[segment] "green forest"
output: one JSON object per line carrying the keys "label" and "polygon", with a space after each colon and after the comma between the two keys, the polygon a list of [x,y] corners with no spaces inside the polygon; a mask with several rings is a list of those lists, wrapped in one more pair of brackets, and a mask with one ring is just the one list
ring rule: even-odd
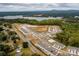
{"label": "green forest", "polygon": [[79,23],[69,23],[65,22],[61,27],[63,31],[62,33],[58,33],[56,39],[57,40],[62,43],[66,45],[66,46],[70,46],[79,47]]}

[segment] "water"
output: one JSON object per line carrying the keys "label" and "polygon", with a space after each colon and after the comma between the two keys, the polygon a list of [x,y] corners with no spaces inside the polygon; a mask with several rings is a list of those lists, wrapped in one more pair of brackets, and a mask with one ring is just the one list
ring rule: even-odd
{"label": "water", "polygon": [[34,19],[39,21],[43,20],[54,19],[61,19],[63,17],[24,17],[24,19]]}

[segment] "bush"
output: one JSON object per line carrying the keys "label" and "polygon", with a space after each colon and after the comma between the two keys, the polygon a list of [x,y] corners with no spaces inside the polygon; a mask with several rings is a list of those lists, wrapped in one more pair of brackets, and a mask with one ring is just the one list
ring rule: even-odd
{"label": "bush", "polygon": [[5,33],[0,33],[0,41],[4,41],[7,40],[7,35],[3,34]]}
{"label": "bush", "polygon": [[3,51],[0,51],[0,56],[5,56],[7,54]]}
{"label": "bush", "polygon": [[28,42],[23,42],[23,48],[28,48]]}
{"label": "bush", "polygon": [[3,27],[0,27],[0,31],[3,31],[4,30]]}

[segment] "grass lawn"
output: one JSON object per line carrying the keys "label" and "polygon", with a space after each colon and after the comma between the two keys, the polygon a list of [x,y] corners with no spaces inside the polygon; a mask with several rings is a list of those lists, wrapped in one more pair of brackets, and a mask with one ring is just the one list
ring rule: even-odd
{"label": "grass lawn", "polygon": [[22,55],[25,56],[30,56],[34,53],[29,49],[31,48],[23,48],[22,51]]}
{"label": "grass lawn", "polygon": [[15,56],[16,55],[16,51],[15,50],[9,53],[10,56]]}

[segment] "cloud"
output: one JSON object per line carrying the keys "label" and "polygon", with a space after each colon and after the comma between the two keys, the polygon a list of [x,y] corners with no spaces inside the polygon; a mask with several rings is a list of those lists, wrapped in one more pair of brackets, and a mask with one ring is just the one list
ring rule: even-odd
{"label": "cloud", "polygon": [[75,10],[79,10],[79,3],[40,3],[36,4],[38,3],[33,4],[35,3],[31,4],[19,3],[0,3],[0,11],[34,11],[47,10],[67,10],[71,9]]}

